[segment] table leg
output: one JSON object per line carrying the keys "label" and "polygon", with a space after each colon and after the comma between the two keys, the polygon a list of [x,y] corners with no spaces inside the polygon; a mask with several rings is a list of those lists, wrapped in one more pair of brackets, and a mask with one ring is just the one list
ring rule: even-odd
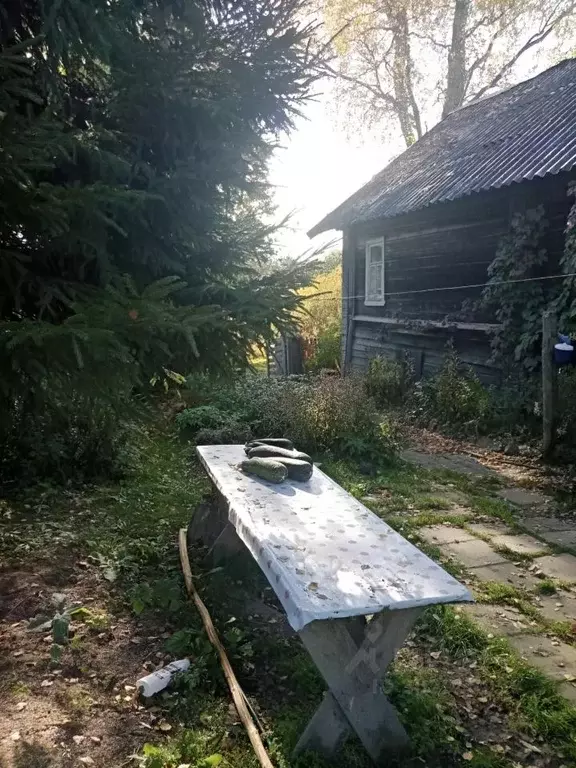
{"label": "table leg", "polygon": [[227,523],[223,530],[214,543],[207,556],[210,561],[216,566],[245,550],[245,546],[239,537],[234,527],[231,523]]}
{"label": "table leg", "polygon": [[408,744],[408,737],[394,709],[385,697],[380,684],[387,668],[404,641],[422,609],[413,609],[405,611],[386,611],[377,616],[367,625],[363,643],[358,643],[357,621],[351,624],[349,619],[312,622],[299,633],[304,644],[329,687],[329,691],[296,746],[296,753],[309,749],[315,749],[330,755],[342,745],[351,729],[355,731],[373,760],[377,763],[389,750],[400,749]]}

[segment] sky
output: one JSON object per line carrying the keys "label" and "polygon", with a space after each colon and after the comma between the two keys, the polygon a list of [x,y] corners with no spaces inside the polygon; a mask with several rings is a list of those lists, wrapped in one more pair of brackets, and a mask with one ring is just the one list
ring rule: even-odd
{"label": "sky", "polygon": [[[314,101],[309,102],[291,135],[283,140],[282,147],[276,150],[270,165],[269,180],[274,187],[278,221],[289,214],[293,214],[288,228],[283,230],[277,238],[280,256],[297,256],[336,239],[339,244],[341,234],[334,231],[318,236],[312,241],[307,237],[306,232],[389,163],[396,156],[406,149],[399,132],[390,126],[383,125],[381,137],[368,132],[348,137],[341,115],[337,121],[330,80],[318,83],[318,93]],[[515,71],[515,81],[520,82],[562,58],[555,51],[554,41],[548,40],[546,44],[520,60]]]}
{"label": "sky", "polygon": [[304,118],[299,119],[291,136],[284,139],[282,148],[276,150],[270,166],[270,182],[274,185],[278,220],[290,213],[295,212],[288,228],[278,236],[281,255],[297,256],[318,245],[339,236],[335,231],[311,241],[305,233],[328,213],[377,173],[396,155],[402,151],[402,145],[396,137],[390,142],[371,136],[348,137],[342,125],[337,124],[329,92],[325,91],[307,105]]}

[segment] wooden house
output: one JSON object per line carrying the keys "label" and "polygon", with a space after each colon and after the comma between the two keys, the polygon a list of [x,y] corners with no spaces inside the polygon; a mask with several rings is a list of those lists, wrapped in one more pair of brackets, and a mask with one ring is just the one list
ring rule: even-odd
{"label": "wooden house", "polygon": [[343,369],[364,369],[373,355],[412,356],[417,375],[429,375],[440,368],[448,339],[452,339],[461,359],[472,366],[483,381],[495,381],[500,374],[490,361],[490,334],[496,318],[479,315],[472,307],[487,280],[487,271],[501,239],[509,230],[512,215],[543,204],[548,224],[546,243],[549,270],[557,271],[571,199],[567,195],[569,185],[576,177],[576,59],[571,59],[503,92],[455,110],[313,228],[310,237],[332,228],[343,231]]}

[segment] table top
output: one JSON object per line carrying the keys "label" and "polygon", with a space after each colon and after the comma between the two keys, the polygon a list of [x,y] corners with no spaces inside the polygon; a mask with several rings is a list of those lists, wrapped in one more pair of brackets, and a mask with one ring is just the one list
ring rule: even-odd
{"label": "table top", "polygon": [[229,504],[229,518],[240,537],[264,572],[285,610],[291,626],[298,631],[311,621],[373,614],[385,609],[405,609],[432,604],[472,601],[469,590],[316,467],[310,480],[306,482],[286,481],[280,484],[273,484],[242,472],[238,466],[245,457],[242,445],[198,446],[197,452],[211,479]]}

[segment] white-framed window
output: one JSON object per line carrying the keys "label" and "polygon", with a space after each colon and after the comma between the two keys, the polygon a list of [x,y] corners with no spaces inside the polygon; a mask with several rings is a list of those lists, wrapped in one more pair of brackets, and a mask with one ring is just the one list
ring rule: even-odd
{"label": "white-framed window", "polygon": [[365,288],[365,305],[370,306],[384,306],[385,300],[384,286],[385,288],[384,237],[367,241],[365,248],[366,269]]}

